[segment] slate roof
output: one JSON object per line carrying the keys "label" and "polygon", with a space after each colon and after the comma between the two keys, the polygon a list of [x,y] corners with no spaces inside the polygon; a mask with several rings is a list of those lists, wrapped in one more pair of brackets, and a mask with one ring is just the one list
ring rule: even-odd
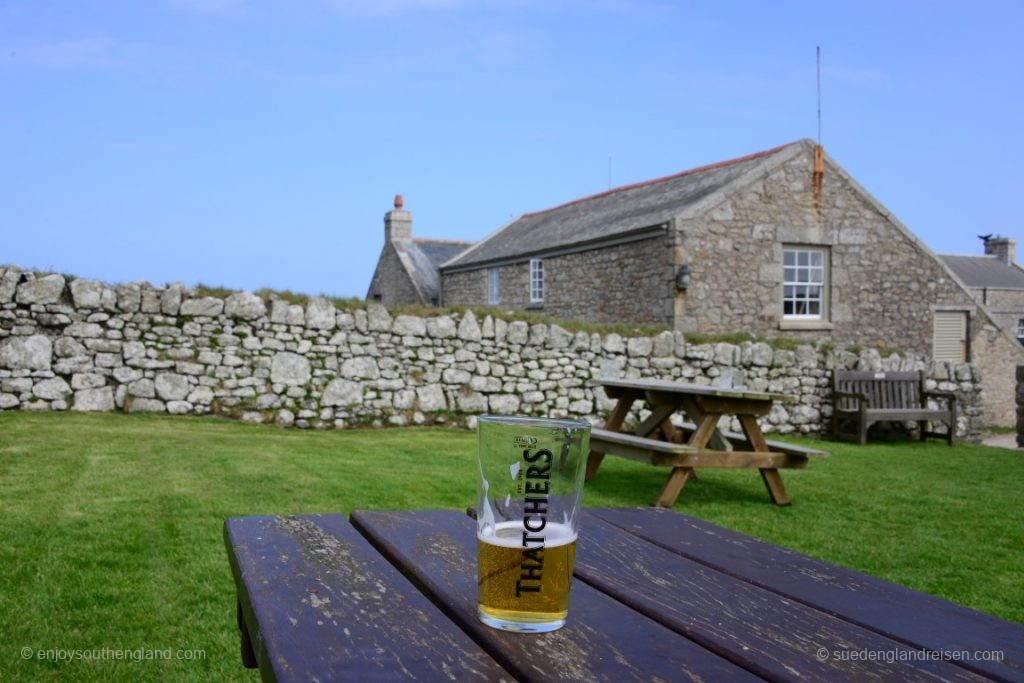
{"label": "slate roof", "polygon": [[445,270],[485,264],[540,253],[570,246],[612,239],[636,231],[666,223],[692,205],[714,193],[766,162],[772,156],[794,145],[814,143],[799,141],[743,157],[693,169],[669,176],[622,187],[579,199],[542,211],[522,215],[443,266]]}
{"label": "slate roof", "polygon": [[419,238],[414,238],[410,240],[402,240],[402,245],[412,267],[409,275],[418,285],[428,304],[436,301],[439,293],[439,282],[438,267],[443,263],[453,258],[474,244],[474,242],[449,240],[435,240]]}
{"label": "slate roof", "polygon": [[1024,289],[1024,271],[1018,266],[1004,264],[998,257],[989,255],[979,256],[970,256],[939,254],[939,258],[943,260],[963,283],[972,288]]}

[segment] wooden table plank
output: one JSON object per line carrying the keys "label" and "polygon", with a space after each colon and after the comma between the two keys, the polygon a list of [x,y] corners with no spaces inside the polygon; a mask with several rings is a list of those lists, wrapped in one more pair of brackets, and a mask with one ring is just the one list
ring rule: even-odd
{"label": "wooden table plank", "polygon": [[669,511],[646,509],[588,509],[583,522],[584,529],[589,526],[591,517],[599,518],[690,559],[775,592],[785,597],[814,607],[892,638],[937,652],[955,652],[1002,651],[1003,661],[985,661],[973,658],[958,665],[1003,680],[1024,680],[1024,627],[920,592],[801,554],[689,516]]}
{"label": "wooden table plank", "polygon": [[[860,680],[871,679],[908,681],[929,680],[963,681],[984,679],[975,673],[945,661],[893,661],[912,650],[909,646],[711,568],[653,544],[599,518],[596,514],[588,514],[582,526],[584,536],[576,553],[575,573],[581,579],[758,675],[774,680]],[[831,656],[819,657],[821,650],[830,654],[838,650],[882,653],[882,661],[865,659],[845,660]],[[668,526],[675,521],[669,512],[658,518],[650,517],[649,524],[660,518]]]}
{"label": "wooden table plank", "polygon": [[622,681],[627,680],[757,680],[754,676],[579,581],[573,582],[568,623],[560,630],[545,634],[525,635],[496,630],[482,624],[476,614],[476,522],[459,511],[354,511],[352,521],[382,552],[440,605],[445,612],[520,680]]}
{"label": "wooden table plank", "polygon": [[292,681],[363,680],[513,680],[510,675],[502,669],[366,542],[342,515],[290,517],[249,517],[228,519],[225,524],[225,538],[243,612],[264,680]]}
{"label": "wooden table plank", "polygon": [[618,389],[644,392],[651,391],[685,392],[694,395],[715,396],[756,400],[790,402],[794,400],[793,396],[779,393],[755,391],[740,387],[729,388],[659,379],[639,379],[602,377],[597,381],[604,386]]}

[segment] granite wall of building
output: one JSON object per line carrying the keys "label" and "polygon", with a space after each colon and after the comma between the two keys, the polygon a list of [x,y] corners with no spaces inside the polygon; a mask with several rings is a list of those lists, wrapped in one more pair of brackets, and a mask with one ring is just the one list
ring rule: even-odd
{"label": "granite wall of building", "polygon": [[495,305],[506,308],[537,311],[552,317],[601,323],[623,323],[672,325],[673,277],[673,254],[668,235],[580,252],[544,257],[545,298],[540,304],[530,302],[529,261],[499,266],[499,301],[493,305],[488,302],[488,268],[443,274],[443,305],[448,306],[472,306]]}
{"label": "granite wall of building", "polygon": [[179,414],[215,414],[286,426],[340,428],[357,425],[471,423],[482,413],[570,416],[600,423],[612,405],[597,383],[601,376],[663,378],[781,392],[796,396],[794,404],[779,404],[762,422],[770,431],[814,433],[827,423],[830,414],[829,379],[833,368],[922,369],[929,373],[929,386],[958,393],[961,413],[958,429],[963,437],[977,438],[983,411],[978,370],[972,366],[931,363],[916,355],[881,357],[877,351],[864,350],[857,354],[809,346],[784,351],[760,342],[691,344],[680,331],[633,338],[568,331],[559,326],[477,317],[471,312],[425,317],[390,314],[384,306],[370,304],[366,310],[339,310],[327,299],[315,298],[303,306],[241,292],[223,298],[198,296],[182,286],[153,287],[141,282],[112,286],[96,281],[30,273],[10,268],[0,272],[0,410],[152,411]]}

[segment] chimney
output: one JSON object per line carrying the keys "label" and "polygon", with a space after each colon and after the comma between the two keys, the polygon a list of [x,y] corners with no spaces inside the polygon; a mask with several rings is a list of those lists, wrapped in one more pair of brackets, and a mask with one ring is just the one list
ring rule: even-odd
{"label": "chimney", "polygon": [[412,218],[411,214],[403,209],[403,199],[401,194],[396,194],[394,201],[394,209],[386,213],[384,218],[385,230],[385,243],[394,241],[411,239],[412,235]]}
{"label": "chimney", "polygon": [[985,254],[995,256],[1007,266],[1012,265],[1016,262],[1016,243],[1015,239],[1006,237],[996,236],[985,240],[984,245]]}

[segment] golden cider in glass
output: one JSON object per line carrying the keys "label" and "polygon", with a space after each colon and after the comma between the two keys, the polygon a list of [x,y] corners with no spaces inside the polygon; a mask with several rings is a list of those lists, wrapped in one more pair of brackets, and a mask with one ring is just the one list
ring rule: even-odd
{"label": "golden cider in glass", "polygon": [[487,621],[522,624],[527,631],[530,624],[548,624],[554,627],[563,623],[567,616],[576,539],[577,535],[569,525],[547,522],[542,532],[535,533],[525,530],[523,521],[498,522],[491,535],[478,534],[478,605],[481,618]]}

